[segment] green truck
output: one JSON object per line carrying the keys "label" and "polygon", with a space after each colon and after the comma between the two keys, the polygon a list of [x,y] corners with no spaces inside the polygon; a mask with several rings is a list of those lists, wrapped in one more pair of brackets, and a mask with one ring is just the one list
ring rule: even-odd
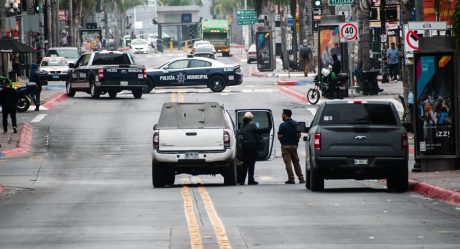
{"label": "green truck", "polygon": [[201,23],[201,39],[209,41],[213,44],[217,52],[222,53],[223,56],[230,56],[230,39],[231,35],[230,31],[229,22],[226,20],[210,20],[204,19]]}

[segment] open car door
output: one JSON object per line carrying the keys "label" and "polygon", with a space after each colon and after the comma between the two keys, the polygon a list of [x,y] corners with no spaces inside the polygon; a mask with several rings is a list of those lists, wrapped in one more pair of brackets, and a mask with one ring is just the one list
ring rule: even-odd
{"label": "open car door", "polygon": [[239,109],[235,111],[235,116],[236,122],[235,127],[237,131],[242,125],[245,112],[250,112],[254,115],[253,121],[260,130],[261,128],[263,132],[261,133],[265,146],[258,149],[258,160],[264,160],[269,159],[272,153],[275,135],[274,123],[273,118],[272,111],[269,109]]}

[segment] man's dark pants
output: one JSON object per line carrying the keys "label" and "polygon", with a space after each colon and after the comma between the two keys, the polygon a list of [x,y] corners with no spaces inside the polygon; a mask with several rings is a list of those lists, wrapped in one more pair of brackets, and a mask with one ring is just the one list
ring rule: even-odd
{"label": "man's dark pants", "polygon": [[42,88],[41,86],[37,86],[38,90],[33,92],[30,94],[34,103],[36,107],[36,109],[38,109],[40,105],[40,96]]}
{"label": "man's dark pants", "polygon": [[255,163],[257,159],[257,145],[246,145],[248,146],[243,145],[243,164],[238,176],[238,181],[240,184],[244,184],[246,177],[246,173],[248,176],[248,183],[254,182],[255,180],[254,179]]}
{"label": "man's dark pants", "polygon": [[389,72],[391,79],[396,79],[398,74],[398,64],[388,64]]}
{"label": "man's dark pants", "polygon": [[16,115],[16,110],[14,109],[8,110],[10,109],[3,108],[2,110],[2,114],[3,128],[6,133],[8,125],[7,117],[8,119],[8,115],[10,115],[12,123],[13,128],[17,128]]}

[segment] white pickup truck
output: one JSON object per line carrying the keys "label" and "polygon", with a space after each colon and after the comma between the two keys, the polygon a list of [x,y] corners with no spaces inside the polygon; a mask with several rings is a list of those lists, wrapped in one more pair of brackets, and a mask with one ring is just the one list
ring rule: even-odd
{"label": "white pickup truck", "polygon": [[265,144],[264,149],[259,149],[259,160],[265,160],[271,156],[275,133],[272,112],[266,109],[253,109],[235,110],[234,120],[228,111],[221,105],[215,102],[183,103],[170,102],[163,105],[158,123],[154,127],[152,161],[152,182],[154,187],[161,187],[174,184],[176,174],[188,173],[193,175],[208,174],[222,174],[225,185],[236,185],[238,162],[237,161],[238,149],[237,129],[242,123],[242,117],[246,111],[251,111],[254,116],[254,121],[259,127],[269,131],[262,134]]}

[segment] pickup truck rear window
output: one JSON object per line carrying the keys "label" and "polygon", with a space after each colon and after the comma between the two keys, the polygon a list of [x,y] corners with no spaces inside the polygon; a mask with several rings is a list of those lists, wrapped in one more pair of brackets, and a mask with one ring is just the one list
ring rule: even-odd
{"label": "pickup truck rear window", "polygon": [[158,123],[158,128],[169,129],[189,129],[212,128],[228,128],[226,124],[223,107],[216,103],[167,103],[163,106]]}
{"label": "pickup truck rear window", "polygon": [[390,105],[386,104],[372,104],[327,104],[322,112],[319,123],[322,125],[348,125],[361,124],[384,125],[397,125],[396,117]]}
{"label": "pickup truck rear window", "polygon": [[132,64],[127,54],[121,54],[113,53],[115,54],[106,53],[102,54],[100,53],[96,53],[94,57],[92,65],[119,65],[121,64],[128,65]]}

